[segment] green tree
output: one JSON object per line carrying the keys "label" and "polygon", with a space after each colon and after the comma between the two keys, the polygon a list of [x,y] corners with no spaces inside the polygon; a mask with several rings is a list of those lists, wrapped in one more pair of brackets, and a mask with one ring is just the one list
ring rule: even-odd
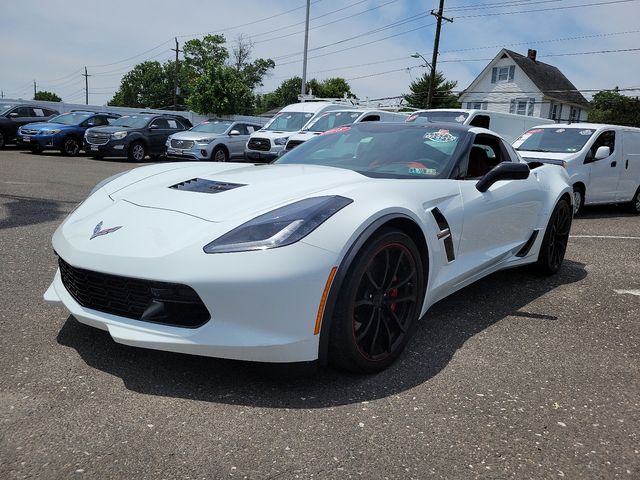
{"label": "green tree", "polygon": [[619,93],[618,86],[613,90],[604,90],[595,94],[591,102],[591,109],[588,116],[588,122],[615,124],[634,127],[640,127],[640,99],[626,96]]}
{"label": "green tree", "polygon": [[[457,95],[452,93],[453,89],[457,86],[457,81],[447,81],[442,72],[436,72],[435,79],[435,86],[431,108],[458,108],[460,105]],[[420,108],[428,108],[427,102],[429,89],[431,82],[431,77],[429,73],[426,73],[410,84],[411,94],[407,94],[403,96],[409,107]]]}
{"label": "green tree", "polygon": [[211,113],[219,115],[242,114],[249,114],[253,112],[254,106],[254,96],[252,91],[244,81],[243,76],[231,67],[224,65],[208,66],[206,72],[198,76],[190,86],[191,92],[187,100],[187,105],[190,109],[203,114]]}
{"label": "green tree", "polygon": [[318,96],[325,98],[344,98],[346,93],[346,98],[356,98],[355,94],[352,93],[350,86],[344,78],[339,77],[335,77],[324,80],[320,83],[320,91]]}
{"label": "green tree", "polygon": [[34,100],[47,101],[57,102],[61,102],[63,100],[58,95],[52,92],[46,91],[37,91],[34,96]]}
{"label": "green tree", "polygon": [[[167,72],[162,64],[156,61],[147,61],[137,65],[123,77],[120,87],[108,105],[117,106],[124,106],[138,108],[162,108],[173,104],[173,81],[170,82]],[[169,66],[173,67],[173,63]]]}

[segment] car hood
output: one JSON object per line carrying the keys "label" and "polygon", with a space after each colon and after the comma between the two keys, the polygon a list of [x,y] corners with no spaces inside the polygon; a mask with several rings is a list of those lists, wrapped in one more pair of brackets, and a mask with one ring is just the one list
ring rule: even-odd
{"label": "car hood", "polygon": [[67,124],[56,123],[52,122],[36,122],[34,123],[30,123],[23,126],[22,128],[27,129],[31,129],[38,130],[45,129],[49,130],[56,129],[67,128],[71,126]]}
{"label": "car hood", "polygon": [[547,159],[568,161],[576,157],[579,152],[564,153],[560,152],[544,152],[528,151],[518,150],[518,153],[524,158],[528,160],[536,159],[543,160]]}
{"label": "car hood", "polygon": [[116,132],[125,131],[130,131],[139,130],[138,128],[118,126],[102,126],[98,127],[93,127],[88,129],[87,131],[104,133],[111,134]]}
{"label": "car hood", "polygon": [[226,135],[222,134],[200,132],[184,131],[182,132],[174,133],[169,137],[173,139],[186,140],[193,140],[191,141],[203,139],[213,140]]}
{"label": "car hood", "polygon": [[[117,179],[113,185],[107,185],[106,191],[114,201],[122,200],[137,206],[178,212],[213,222],[221,222],[247,219],[310,196],[330,195],[342,193],[356,184],[370,181],[369,178],[350,170],[312,165],[252,165],[228,163],[219,165],[204,166],[200,164],[190,164],[183,168],[178,167],[137,180],[134,171]],[[123,182],[130,184],[118,188]]]}

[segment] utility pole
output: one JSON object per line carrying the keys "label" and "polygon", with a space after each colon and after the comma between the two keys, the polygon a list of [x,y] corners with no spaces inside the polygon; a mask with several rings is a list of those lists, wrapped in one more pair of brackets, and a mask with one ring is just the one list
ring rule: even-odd
{"label": "utility pole", "polygon": [[175,36],[175,49],[170,49],[175,51],[175,63],[174,86],[174,99],[173,106],[174,110],[177,110],[177,98],[179,90],[178,85],[179,62],[178,54],[183,51],[179,49],[179,44]]}
{"label": "utility pole", "polygon": [[439,7],[437,13],[432,10],[431,15],[435,16],[437,19],[433,53],[431,65],[431,75],[427,103],[427,108],[431,108],[435,89],[436,67],[439,45],[439,43],[442,20],[445,20],[449,22],[453,22],[453,19],[447,18],[443,16],[444,0],[440,0]]}
{"label": "utility pole", "polygon": [[37,88],[36,81],[35,79],[33,83],[34,87],[34,101],[35,99],[37,91]]}
{"label": "utility pole", "polygon": [[304,98],[306,93],[306,86],[307,64],[308,40],[309,24],[310,4],[310,0],[307,0],[306,11],[305,37],[304,44],[303,70],[301,88],[301,101],[304,102]]}
{"label": "utility pole", "polygon": [[88,99],[88,77],[92,75],[88,75],[87,71],[87,67],[85,65],[85,73],[80,75],[85,76],[85,95],[86,105],[88,105],[89,104]]}

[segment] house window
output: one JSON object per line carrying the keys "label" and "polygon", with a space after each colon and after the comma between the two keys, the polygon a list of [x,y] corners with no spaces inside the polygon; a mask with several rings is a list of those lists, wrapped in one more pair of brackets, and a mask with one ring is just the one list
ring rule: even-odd
{"label": "house window", "polygon": [[467,102],[467,109],[487,110],[488,106],[488,102],[487,101],[483,101],[481,102]]}
{"label": "house window", "polygon": [[505,82],[509,82],[513,81],[515,72],[515,64],[510,66],[498,67],[493,67],[492,72],[492,76],[491,83]]}
{"label": "house window", "polygon": [[550,109],[550,113],[549,118],[555,120],[559,119],[558,118],[558,104],[552,103]]}
{"label": "house window", "polygon": [[510,104],[510,113],[515,113],[520,115],[533,116],[535,103],[535,98],[517,98],[515,99],[511,99]]}
{"label": "house window", "polygon": [[571,122],[575,122],[579,117],[579,109],[573,108],[575,107],[570,107],[570,120]]}

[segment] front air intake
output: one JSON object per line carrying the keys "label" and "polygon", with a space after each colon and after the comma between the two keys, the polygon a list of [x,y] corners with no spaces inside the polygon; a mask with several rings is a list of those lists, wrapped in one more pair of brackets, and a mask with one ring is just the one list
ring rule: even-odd
{"label": "front air intake", "polygon": [[177,190],[213,194],[219,193],[240,187],[245,186],[244,184],[238,184],[208,180],[199,178],[195,178],[170,186],[169,188]]}

